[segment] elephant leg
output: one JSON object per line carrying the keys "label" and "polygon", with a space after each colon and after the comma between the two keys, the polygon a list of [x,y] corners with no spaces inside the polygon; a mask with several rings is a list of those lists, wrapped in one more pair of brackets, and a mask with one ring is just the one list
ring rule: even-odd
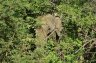
{"label": "elephant leg", "polygon": [[61,38],[61,34],[60,31],[56,30],[56,41],[59,42]]}

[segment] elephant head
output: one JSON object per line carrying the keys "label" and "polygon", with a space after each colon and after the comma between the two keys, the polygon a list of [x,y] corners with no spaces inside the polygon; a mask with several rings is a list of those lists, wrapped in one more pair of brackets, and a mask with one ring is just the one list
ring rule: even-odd
{"label": "elephant head", "polygon": [[42,23],[40,27],[36,29],[36,37],[40,40],[46,40],[51,37],[54,37],[54,40],[58,41],[60,39],[61,35],[62,27],[62,23],[60,17],[54,14],[55,15],[47,14],[46,15],[40,16],[37,17],[38,21],[40,21]]}

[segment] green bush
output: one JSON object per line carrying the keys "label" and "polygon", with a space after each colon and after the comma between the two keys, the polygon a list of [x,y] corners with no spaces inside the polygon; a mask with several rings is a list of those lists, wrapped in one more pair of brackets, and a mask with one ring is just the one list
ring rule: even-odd
{"label": "green bush", "polygon": [[[96,13],[95,8],[96,2],[92,0],[93,1],[85,0],[61,0],[59,6],[58,4],[54,4],[48,0],[0,0],[0,63],[84,63],[82,62],[87,63],[96,62],[96,53],[95,56],[89,58],[92,58],[88,60],[86,60],[83,56],[87,50],[86,51],[87,45],[85,48],[84,45],[88,42],[89,47],[95,42],[93,41],[89,41],[96,38]],[[41,42],[36,40],[35,35],[35,29],[40,26],[40,23],[36,19],[38,16],[50,13],[52,13],[55,12],[59,13],[60,16],[61,14],[63,29],[62,34],[62,38],[60,41],[60,43],[57,43],[51,40],[51,39],[46,42]],[[96,52],[95,50],[92,51]],[[40,44],[40,48],[39,46]],[[91,48],[90,50],[92,50]],[[90,52],[89,50],[88,52]]]}

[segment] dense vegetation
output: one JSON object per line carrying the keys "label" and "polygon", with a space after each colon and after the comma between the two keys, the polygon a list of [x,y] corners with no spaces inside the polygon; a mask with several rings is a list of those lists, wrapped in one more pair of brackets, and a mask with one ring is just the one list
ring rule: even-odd
{"label": "dense vegetation", "polygon": [[[51,1],[47,0],[0,0],[0,63],[96,63],[96,1],[94,0],[61,0],[57,3],[52,3]],[[36,40],[35,35],[35,30],[34,30],[38,25],[36,20],[36,16],[37,17],[44,14],[53,13],[53,12],[57,12],[58,14],[62,16],[63,31],[62,32],[62,38],[59,43],[57,43],[51,40],[48,40],[48,42],[40,42]],[[39,45],[41,45],[41,47],[36,47]]]}

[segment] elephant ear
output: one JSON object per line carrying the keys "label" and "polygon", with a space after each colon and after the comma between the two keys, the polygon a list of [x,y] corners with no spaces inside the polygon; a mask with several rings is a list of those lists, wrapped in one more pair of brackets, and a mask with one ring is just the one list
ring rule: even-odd
{"label": "elephant ear", "polygon": [[41,26],[45,23],[43,23],[41,18],[43,18],[41,16],[37,18],[36,21],[36,28],[41,28]]}

